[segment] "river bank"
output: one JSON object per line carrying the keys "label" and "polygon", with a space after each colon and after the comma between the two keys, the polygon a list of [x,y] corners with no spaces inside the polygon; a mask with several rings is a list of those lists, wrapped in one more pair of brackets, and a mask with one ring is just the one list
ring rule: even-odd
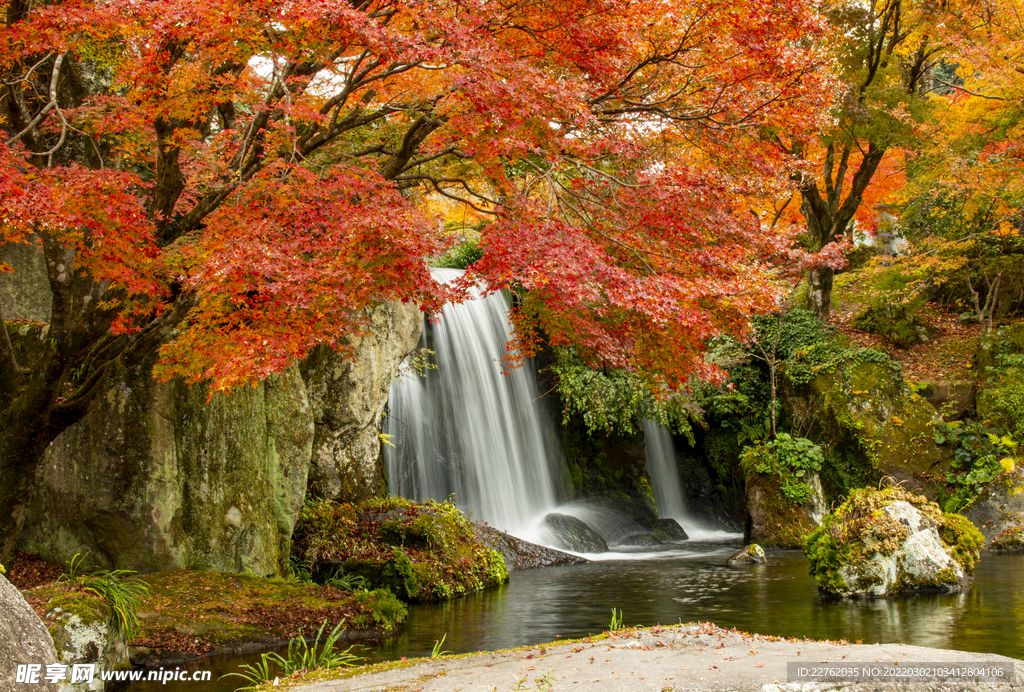
{"label": "river bank", "polygon": [[[898,689],[903,690],[1002,690],[1024,685],[1024,662],[1008,657],[897,644],[871,645],[781,638],[723,629],[709,624],[622,630],[604,636],[517,649],[411,662],[380,664],[369,669],[350,672],[343,678],[328,679],[329,672],[294,680],[281,680],[265,689],[288,689],[297,692],[414,692],[454,692],[458,690],[531,690],[672,691],[763,690],[767,692],[797,691],[806,692],[834,689],[857,691]],[[1015,664],[1015,674],[1004,683],[916,683],[897,687],[879,683],[787,683],[787,662],[804,662],[808,664],[868,662],[896,668],[909,663]]]}

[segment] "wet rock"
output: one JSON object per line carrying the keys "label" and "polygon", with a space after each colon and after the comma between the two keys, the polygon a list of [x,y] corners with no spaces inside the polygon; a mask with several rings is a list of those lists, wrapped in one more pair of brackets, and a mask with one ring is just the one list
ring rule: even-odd
{"label": "wet rock", "polygon": [[746,546],[738,551],[728,558],[727,564],[731,565],[755,563],[762,564],[766,563],[767,559],[764,550],[755,543]]}
{"label": "wet rock", "polygon": [[919,592],[960,592],[969,585],[974,565],[978,558],[983,538],[970,521],[959,515],[943,513],[937,504],[897,486],[879,490],[868,488],[853,491],[849,500],[826,518],[821,526],[808,539],[805,548],[812,572],[824,592],[845,596],[883,596]]}
{"label": "wet rock", "polygon": [[0,573],[0,690],[6,692],[21,689],[26,689],[56,692],[58,685],[44,681],[41,674],[37,684],[16,683],[17,664],[39,664],[45,672],[45,666],[57,662],[57,656],[52,638],[43,624],[19,591]]}
{"label": "wet rock", "polygon": [[583,521],[574,516],[556,513],[550,513],[544,517],[544,522],[554,533],[556,538],[564,549],[583,553],[599,553],[608,551],[608,545],[604,539]]}
{"label": "wet rock", "polygon": [[1019,470],[1011,474],[1007,474],[997,482],[991,484],[983,491],[965,514],[978,528],[990,543],[1001,533],[1013,528],[1024,525],[1024,475]]}
{"label": "wet rock", "polygon": [[662,545],[662,541],[651,532],[640,532],[622,537],[615,545],[634,547],[653,547]]}
{"label": "wet rock", "polygon": [[685,531],[675,519],[668,518],[658,519],[655,529],[651,532],[663,542],[681,542],[689,539]]}
{"label": "wet rock", "polygon": [[533,543],[519,538],[489,526],[477,523],[475,527],[481,542],[488,547],[499,552],[503,557],[508,571],[531,569],[538,567],[580,564],[588,562],[585,558]]}

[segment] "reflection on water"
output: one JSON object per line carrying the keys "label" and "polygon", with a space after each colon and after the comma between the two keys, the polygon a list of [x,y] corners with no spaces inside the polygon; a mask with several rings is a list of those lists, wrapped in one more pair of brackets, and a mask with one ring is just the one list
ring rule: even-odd
{"label": "reflection on water", "polygon": [[[447,633],[443,648],[457,653],[528,645],[601,632],[608,628],[612,608],[622,609],[626,625],[676,624],[680,622],[711,621],[721,626],[772,635],[887,643],[892,642],[992,653],[1024,659],[1024,555],[985,555],[978,565],[974,588],[967,594],[859,601],[822,599],[799,551],[768,551],[769,564],[728,568],[721,563],[739,545],[699,544],[690,541],[685,552],[659,553],[655,559],[612,560],[573,566],[514,572],[507,586],[440,605],[412,608],[405,629],[369,654],[373,660],[430,655],[435,641]],[[219,686],[188,685],[195,692],[232,689],[231,683]],[[225,671],[239,663],[225,660]],[[138,685],[132,689],[141,692],[148,689]]]}

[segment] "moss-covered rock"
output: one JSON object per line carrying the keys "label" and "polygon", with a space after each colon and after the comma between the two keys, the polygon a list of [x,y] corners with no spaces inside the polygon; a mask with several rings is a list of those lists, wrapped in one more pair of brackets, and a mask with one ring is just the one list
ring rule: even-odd
{"label": "moss-covered rock", "polygon": [[315,499],[305,505],[296,529],[294,547],[296,557],[311,566],[313,572],[324,578],[340,574],[361,576],[374,586],[388,588],[402,599],[410,601],[443,600],[507,582],[508,574],[501,555],[483,544],[465,516],[452,504],[431,502],[417,504],[403,498],[392,497],[372,499],[355,505]]}
{"label": "moss-covered rock", "polygon": [[983,537],[970,521],[959,515],[943,513],[937,504],[897,486],[880,490],[867,488],[854,491],[846,502],[824,519],[822,525],[808,537],[805,547],[811,570],[823,592],[844,596],[883,596],[928,591],[951,592],[960,591],[968,585],[983,542]]}
{"label": "moss-covered rock", "polygon": [[416,304],[389,302],[378,306],[370,314],[370,335],[350,340],[357,356],[350,360],[328,347],[318,348],[299,366],[309,399],[315,426],[309,480],[310,488],[319,496],[335,500],[354,502],[378,496],[388,490],[381,462],[381,422],[390,387],[401,362],[416,346],[421,332],[422,316]]}
{"label": "moss-covered rock", "polygon": [[990,548],[995,552],[1006,552],[1019,553],[1024,552],[1024,526],[1013,526],[1002,531],[993,539]]}
{"label": "moss-covered rock", "polygon": [[902,304],[877,303],[870,306],[854,318],[851,325],[856,328],[871,333],[878,334],[894,345],[905,348],[918,343],[926,343],[933,339],[937,330],[921,318],[912,307]]}
{"label": "moss-covered rock", "polygon": [[1005,473],[995,482],[989,484],[971,505],[965,514],[979,529],[990,543],[1001,533],[1024,524],[1024,472],[1017,468],[1013,473]]}
{"label": "moss-covered rock", "polygon": [[[818,525],[827,508],[817,471],[821,465],[821,449],[806,439],[780,435],[778,440],[746,448],[740,461],[745,480],[747,520],[744,533],[744,542],[784,548],[801,547],[805,539]],[[782,452],[796,453],[798,458],[792,459]]]}
{"label": "moss-covered rock", "polygon": [[817,439],[826,439],[836,445],[847,445],[857,450],[869,466],[873,477],[890,476],[900,480],[909,480],[943,471],[951,456],[951,450],[934,443],[933,427],[940,418],[935,408],[924,398],[913,392],[903,380],[899,370],[890,365],[882,353],[868,359],[870,351],[863,350],[861,359],[830,369],[820,370],[807,387],[787,388],[783,393],[784,405],[794,419],[809,423]]}
{"label": "moss-covered rock", "polygon": [[[384,483],[380,460],[380,417],[394,370],[417,339],[420,316],[416,306],[382,304],[370,317],[375,333],[354,343],[355,361],[344,361],[338,353],[316,352],[302,369],[294,367],[257,385],[209,399],[205,386],[155,382],[150,374],[156,355],[141,364],[113,371],[108,389],[92,402],[84,419],[68,429],[49,447],[38,473],[38,490],[29,508],[19,547],[60,564],[80,552],[105,569],[131,569],[144,573],[180,568],[212,569],[263,574],[282,573],[290,554],[290,537],[306,493],[312,460],[319,470],[313,479],[318,490],[328,489],[328,468],[347,485],[330,490],[334,495],[360,497],[380,493]],[[25,324],[12,331],[21,362],[29,366],[45,335],[46,325]]]}

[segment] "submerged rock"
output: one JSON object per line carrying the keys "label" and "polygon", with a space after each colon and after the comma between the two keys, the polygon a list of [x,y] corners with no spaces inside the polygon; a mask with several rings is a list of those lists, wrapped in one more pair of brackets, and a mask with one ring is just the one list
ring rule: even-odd
{"label": "submerged rock", "polygon": [[764,551],[758,544],[754,543],[746,546],[730,556],[726,562],[730,565],[754,563],[763,564],[768,562]]}
{"label": "submerged rock", "polygon": [[658,519],[656,528],[651,532],[663,542],[679,542],[688,540],[688,536],[685,531],[675,519],[669,518]]}
{"label": "submerged rock", "polygon": [[649,532],[639,532],[622,537],[616,544],[618,545],[634,547],[652,547],[662,545],[662,541],[653,533]]}
{"label": "submerged rock", "polygon": [[27,689],[56,692],[58,685],[45,681],[41,675],[37,684],[25,685],[16,682],[17,664],[38,664],[45,672],[45,666],[57,662],[57,656],[52,638],[39,618],[19,591],[0,572],[0,690]]}
{"label": "submerged rock", "polygon": [[937,504],[897,486],[879,490],[867,488],[853,491],[849,499],[832,514],[825,517],[823,524],[808,538],[805,551],[810,561],[810,568],[823,592],[844,596],[883,596],[919,592],[959,592],[968,585],[984,539],[970,521],[960,515],[943,513]]}
{"label": "submerged rock", "polygon": [[556,538],[564,549],[583,553],[596,553],[608,551],[608,546],[605,540],[593,529],[581,520],[574,516],[557,513],[549,513],[544,517],[544,522],[554,533]]}

